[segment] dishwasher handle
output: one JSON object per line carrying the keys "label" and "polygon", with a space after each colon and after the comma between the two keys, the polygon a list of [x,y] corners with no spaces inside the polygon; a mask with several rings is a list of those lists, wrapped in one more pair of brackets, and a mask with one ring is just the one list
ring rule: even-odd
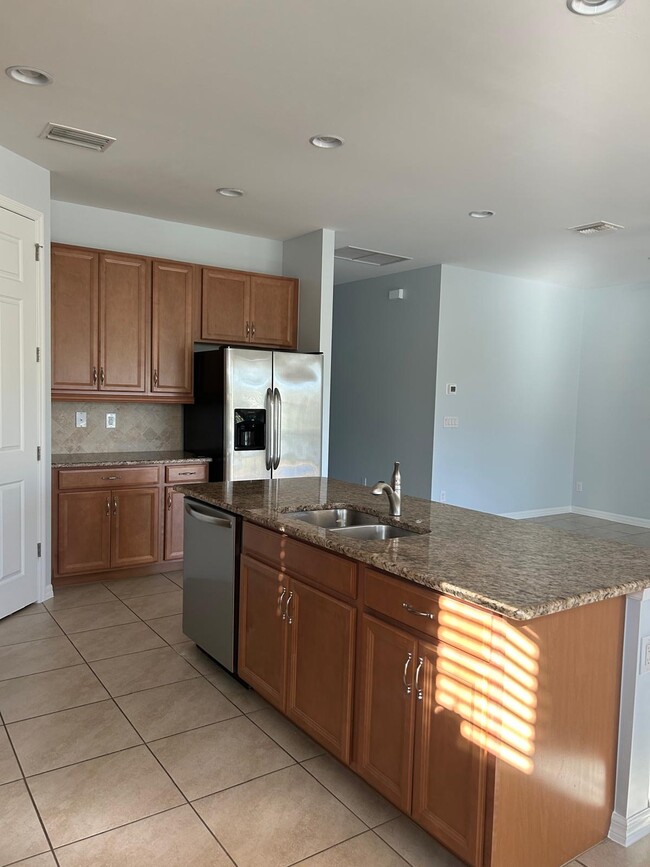
{"label": "dishwasher handle", "polygon": [[217,526],[224,527],[230,529],[232,528],[232,523],[226,519],[216,517],[204,514],[193,509],[189,504],[185,504],[185,510],[186,514],[203,522]]}

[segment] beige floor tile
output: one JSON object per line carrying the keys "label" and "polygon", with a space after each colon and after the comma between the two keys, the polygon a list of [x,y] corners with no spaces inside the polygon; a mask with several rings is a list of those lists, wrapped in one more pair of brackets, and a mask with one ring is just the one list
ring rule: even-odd
{"label": "beige floor tile", "polygon": [[166,684],[198,677],[198,672],[170,648],[166,647],[93,662],[89,665],[114,697]]}
{"label": "beige floor tile", "polygon": [[4,726],[0,725],[0,786],[6,783],[21,779],[22,774]]}
{"label": "beige floor tile", "polygon": [[23,644],[0,647],[0,681],[35,673],[75,665],[83,661],[81,657],[68,639],[64,635],[59,637],[29,642]]}
{"label": "beige floor tile", "polygon": [[402,816],[374,829],[378,835],[413,867],[464,867],[461,862],[406,816]]}
{"label": "beige floor tile", "polygon": [[248,713],[259,710],[271,707],[262,697],[253,690],[244,686],[220,668],[217,674],[207,675],[207,680],[211,683],[244,713]]}
{"label": "beige floor tile", "polygon": [[104,582],[105,586],[120,599],[124,599],[152,595],[159,593],[169,592],[177,589],[176,585],[161,574],[128,579],[124,579]]}
{"label": "beige floor tile", "polygon": [[371,828],[384,823],[400,815],[399,811],[355,774],[328,755],[323,755],[303,763],[303,767],[309,772],[364,822]]}
{"label": "beige floor tile", "polygon": [[167,617],[159,618],[147,621],[149,626],[162,638],[171,645],[187,642],[188,638],[183,632],[182,627],[182,614],[176,614]]}
{"label": "beige floor tile", "polygon": [[59,847],[182,804],[183,798],[147,748],[142,746],[87,761],[31,778],[29,784],[37,806],[54,847]]}
{"label": "beige floor tile", "polygon": [[183,571],[176,571],[174,572],[165,573],[165,577],[174,582],[178,586],[183,587],[184,575]]}
{"label": "beige floor tile", "polygon": [[126,599],[125,602],[138,616],[144,620],[150,620],[182,613],[182,604],[183,596],[182,592],[179,588],[175,587],[172,591],[153,595]]}
{"label": "beige floor tile", "polygon": [[323,852],[298,863],[307,867],[408,867],[407,863],[385,843],[372,832],[370,831],[339,844]]}
{"label": "beige floor tile", "polygon": [[37,603],[35,602],[21,609],[13,614],[12,616],[16,617],[29,616],[38,613],[43,613],[47,611],[46,607],[41,603]]}
{"label": "beige floor tile", "polygon": [[51,851],[43,854],[35,856],[31,858],[14,863],[11,867],[57,867],[55,859]]}
{"label": "beige floor tile", "polygon": [[112,700],[108,700],[15,723],[8,725],[8,731],[26,776],[34,775],[140,744],[141,739]]}
{"label": "beige floor tile", "polygon": [[42,639],[50,638],[62,635],[61,631],[47,611],[43,613],[36,613],[27,618],[14,615],[0,620],[0,646],[4,646]]}
{"label": "beige floor tile", "polygon": [[243,715],[235,718],[150,743],[151,749],[189,800],[193,800],[283,768],[294,763],[291,758]]}
{"label": "beige floor tile", "polygon": [[55,611],[51,614],[66,633],[76,633],[138,621],[136,615],[122,602],[115,599],[111,602]]}
{"label": "beige floor tile", "polygon": [[275,741],[297,761],[301,762],[324,753],[324,749],[317,744],[275,709],[269,707],[249,714],[249,718]]}
{"label": "beige floor tile", "polygon": [[174,645],[174,649],[195,668],[203,674],[207,676],[221,674],[224,670],[193,642],[187,640]]}
{"label": "beige floor tile", "polygon": [[608,839],[577,858],[578,862],[585,867],[647,867],[650,863],[650,836],[647,836],[632,846],[625,848]]}
{"label": "beige floor tile", "polygon": [[240,715],[240,711],[202,677],[134,693],[116,699],[118,704],[138,731],[146,741],[159,739]]}
{"label": "beige floor tile", "polygon": [[20,780],[0,787],[0,865],[6,865],[45,852],[50,848],[24,782]]}
{"label": "beige floor tile", "polygon": [[[6,723],[41,715],[106,699],[109,695],[92,671],[84,664],[0,682],[0,710]],[[79,656],[78,661],[83,662]]]}
{"label": "beige floor tile", "polygon": [[89,584],[76,586],[56,590],[53,598],[48,600],[44,603],[46,608],[51,611],[57,611],[69,608],[115,601],[115,596],[105,587],[100,583]]}
{"label": "beige floor tile", "polygon": [[362,823],[300,766],[294,766],[208,797],[195,803],[195,807],[239,867],[285,867],[367,830]]}
{"label": "beige floor tile", "polygon": [[57,856],[62,867],[143,867],[150,864],[159,867],[232,867],[232,863],[211,834],[189,805],[176,808],[57,850]]}
{"label": "beige floor tile", "polygon": [[166,646],[164,641],[144,623],[138,621],[130,623],[77,633],[70,636],[71,641],[88,662]]}

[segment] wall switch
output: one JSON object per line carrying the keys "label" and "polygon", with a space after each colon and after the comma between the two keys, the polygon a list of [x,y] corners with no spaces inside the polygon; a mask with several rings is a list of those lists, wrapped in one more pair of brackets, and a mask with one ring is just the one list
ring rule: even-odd
{"label": "wall switch", "polygon": [[459,417],[445,416],[443,420],[443,428],[459,428]]}
{"label": "wall switch", "polygon": [[450,383],[446,384],[446,394],[449,395],[455,395],[457,392],[457,385],[455,384]]}
{"label": "wall switch", "polygon": [[106,413],[106,429],[116,429],[116,413],[110,413]]}
{"label": "wall switch", "polygon": [[440,493],[440,497],[439,499],[441,503],[445,503],[446,501],[446,492],[445,490],[441,490]]}
{"label": "wall switch", "polygon": [[643,674],[650,673],[650,636],[647,636],[641,639],[641,660],[640,673]]}
{"label": "wall switch", "polygon": [[390,301],[400,300],[404,300],[405,296],[404,288],[399,288],[397,289],[390,290],[388,296]]}
{"label": "wall switch", "polygon": [[583,484],[581,481],[577,481],[579,482],[576,482],[576,492],[580,493],[583,492]]}
{"label": "wall switch", "polygon": [[85,411],[76,411],[75,414],[75,424],[76,428],[87,428],[87,415]]}

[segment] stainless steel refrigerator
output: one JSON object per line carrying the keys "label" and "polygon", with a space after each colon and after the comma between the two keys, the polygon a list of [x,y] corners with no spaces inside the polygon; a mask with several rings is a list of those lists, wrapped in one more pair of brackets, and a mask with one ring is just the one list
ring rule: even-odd
{"label": "stainless steel refrigerator", "polygon": [[184,446],[186,450],[211,457],[210,481],[228,481],[321,475],[322,411],[322,354],[273,351],[254,349],[220,348],[195,353],[194,393],[195,403],[184,407]]}

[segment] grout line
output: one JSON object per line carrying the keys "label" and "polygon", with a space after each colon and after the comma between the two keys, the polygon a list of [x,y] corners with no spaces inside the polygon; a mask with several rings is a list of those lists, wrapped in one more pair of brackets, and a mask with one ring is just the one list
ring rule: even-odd
{"label": "grout line", "polygon": [[[356,818],[365,826],[367,830],[372,830],[372,827],[363,819],[348,805],[332,791],[307,768],[305,767],[303,763],[300,763],[300,767],[322,786],[325,790],[327,792],[338,801]],[[310,761],[309,759],[304,762]]]}
{"label": "grout line", "polygon": [[313,857],[320,855],[354,839],[356,839],[368,833],[368,830],[364,830],[359,833],[346,838],[326,847],[299,860],[291,863],[288,867],[298,867],[298,865],[303,864]]}

